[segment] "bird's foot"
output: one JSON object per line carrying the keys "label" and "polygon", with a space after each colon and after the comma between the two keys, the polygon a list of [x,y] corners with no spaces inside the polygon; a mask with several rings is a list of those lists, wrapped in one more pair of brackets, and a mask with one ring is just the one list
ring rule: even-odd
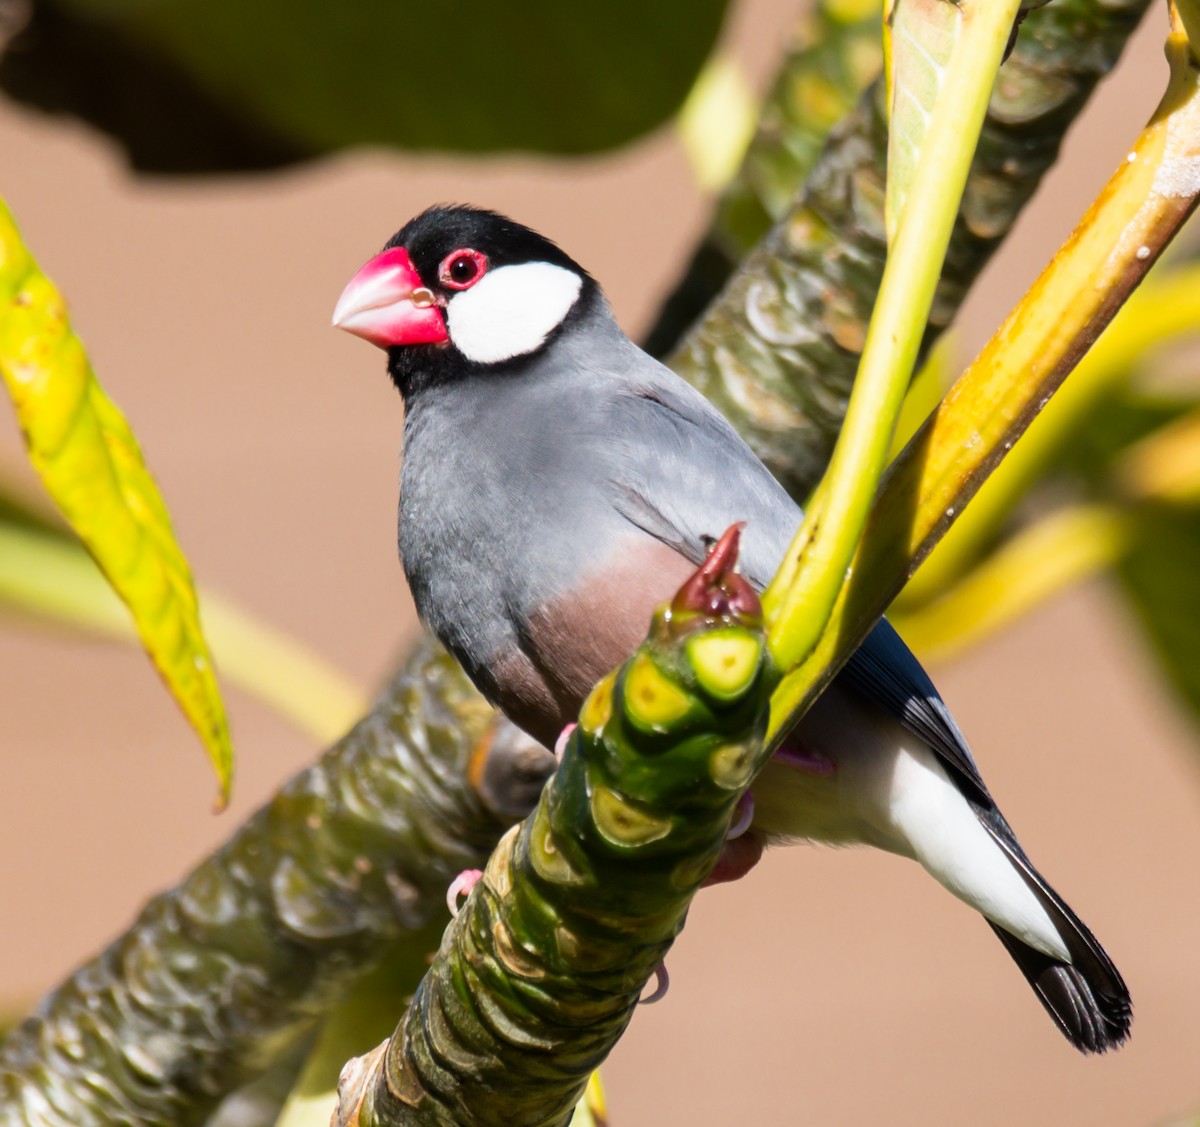
{"label": "bird's foot", "polygon": [[746,792],[738,801],[727,837],[719,859],[701,887],[705,887],[737,880],[746,875],[760,860],[763,852],[763,843],[751,827],[754,811],[754,800],[751,792]]}
{"label": "bird's foot", "polygon": [[829,777],[836,773],[836,765],[830,758],[819,752],[794,741],[794,734],[773,753],[772,759],[792,768],[822,777]]}
{"label": "bird's foot", "polygon": [[670,981],[665,962],[660,963],[655,972],[656,983],[653,991],[648,995],[639,999],[639,1005],[650,1005],[661,1001],[666,995],[669,989]]}
{"label": "bird's foot", "polygon": [[483,875],[480,869],[465,869],[451,883],[447,890],[446,899],[447,906],[452,916],[457,917],[459,910],[459,896],[467,896]]}
{"label": "bird's foot", "polygon": [[568,743],[571,735],[578,725],[574,721],[564,727],[557,739],[555,744],[554,751],[555,758],[558,763],[561,763]]}
{"label": "bird's foot", "polygon": [[717,862],[700,887],[707,887],[740,879],[748,873],[760,860],[764,850],[763,843],[755,831],[751,830],[740,837],[727,841]]}

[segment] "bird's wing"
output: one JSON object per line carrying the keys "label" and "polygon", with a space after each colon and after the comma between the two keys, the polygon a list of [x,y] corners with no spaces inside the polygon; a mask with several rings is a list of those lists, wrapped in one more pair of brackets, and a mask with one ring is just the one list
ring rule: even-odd
{"label": "bird's wing", "polygon": [[[615,506],[627,520],[698,564],[709,543],[735,521],[746,521],[741,569],[760,591],[774,575],[803,514],[728,422],[700,394],[672,374],[654,374],[643,382],[630,382],[615,402],[614,456],[610,471]],[[993,805],[965,739],[924,669],[889,623],[882,619],[839,674],[857,691],[880,705],[939,755],[967,793],[988,808]]]}
{"label": "bird's wing", "polygon": [[741,570],[760,590],[771,579],[804,515],[728,422],[700,394],[665,369],[648,379],[627,383],[611,403],[612,418],[605,430],[613,439],[609,449],[609,482],[615,507],[631,523],[674,548],[696,564],[702,561],[709,545],[736,521],[747,524],[742,539]]}
{"label": "bird's wing", "polygon": [[992,807],[993,803],[961,731],[928,675],[896,631],[886,619],[881,619],[847,662],[838,677],[865,696],[881,705],[907,729],[929,745],[949,768],[962,789],[986,807]]}

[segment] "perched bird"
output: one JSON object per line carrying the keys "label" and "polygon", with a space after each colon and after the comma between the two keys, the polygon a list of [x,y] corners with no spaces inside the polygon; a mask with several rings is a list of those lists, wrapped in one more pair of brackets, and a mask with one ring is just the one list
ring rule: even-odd
{"label": "perched bird", "polygon": [[[336,308],[334,324],[383,348],[406,408],[398,544],[418,612],[490,700],[548,748],[575,717],[590,688],[643,640],[653,609],[672,594],[728,526],[744,521],[742,568],[756,589],[771,580],[803,513],[709,401],[623,335],[596,281],[552,241],[494,212],[453,205],[429,209],[405,225],[349,282]],[[1119,1045],[1128,1035],[1132,1007],[1124,981],[1097,940],[1031,864],[987,790],[963,736],[928,676],[886,620],[881,621],[756,781],[752,835],[758,840],[805,839],[835,844],[865,843],[918,861],[940,884],[984,915],[1064,1035],[1083,1052],[1100,1052]]]}

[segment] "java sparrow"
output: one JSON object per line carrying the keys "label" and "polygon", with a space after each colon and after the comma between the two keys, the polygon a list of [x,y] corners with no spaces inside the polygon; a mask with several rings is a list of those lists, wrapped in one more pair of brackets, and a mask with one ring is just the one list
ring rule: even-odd
{"label": "java sparrow", "polygon": [[[417,610],[488,699],[548,748],[575,717],[590,688],[643,640],[654,607],[670,597],[728,525],[744,521],[742,570],[757,589],[771,580],[803,513],[720,413],[694,389],[631,342],[619,328],[596,281],[552,241],[501,215],[465,206],[433,207],[407,223],[350,281],[335,309],[334,324],[383,348],[405,408],[398,544]],[[916,860],[942,885],[985,917],[1065,1036],[1081,1051],[1102,1053],[1127,1038],[1131,1001],[1122,977],[1092,934],[1031,864],[989,793],[963,736],[925,671],[886,620],[881,620],[754,784],[753,834],[758,840],[805,839],[834,844],[864,843]]]}

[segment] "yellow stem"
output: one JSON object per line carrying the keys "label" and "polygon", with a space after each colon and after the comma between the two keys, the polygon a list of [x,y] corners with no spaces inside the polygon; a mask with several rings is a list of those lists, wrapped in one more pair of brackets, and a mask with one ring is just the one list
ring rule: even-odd
{"label": "yellow stem", "polygon": [[874,624],[906,580],[1110,320],[1195,207],[1200,186],[1200,96],[1185,37],[1174,27],[1166,45],[1172,75],[1162,103],[1130,152],[1065,245],[892,467],[868,522],[850,583],[843,588],[831,617],[812,654],[785,676],[772,700],[772,735],[777,737],[814,698]]}
{"label": "yellow stem", "polygon": [[1194,334],[1200,324],[1200,264],[1192,263],[1154,276],[1137,292],[1076,368],[1071,378],[1032,423],[1027,434],[985,483],[967,510],[919,568],[897,601],[900,609],[910,614],[948,589],[982,553],[1007,516],[1062,449],[1074,431],[1110,393],[1126,381],[1138,360],[1151,348],[1186,334]]}

